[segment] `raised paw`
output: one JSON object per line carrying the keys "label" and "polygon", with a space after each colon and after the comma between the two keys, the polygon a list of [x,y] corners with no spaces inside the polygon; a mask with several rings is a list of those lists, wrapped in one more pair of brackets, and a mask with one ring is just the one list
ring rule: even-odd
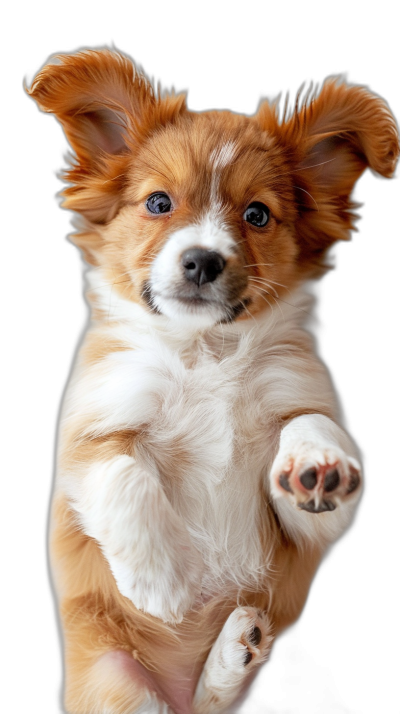
{"label": "raised paw", "polygon": [[243,667],[247,667],[259,664],[267,658],[272,641],[270,623],[265,613],[263,613],[252,607],[238,607],[230,616],[225,624],[221,633],[222,655],[224,660],[231,663],[237,669]]}
{"label": "raised paw", "polygon": [[272,642],[271,628],[267,615],[252,607],[238,607],[229,616],[210,652],[206,662],[195,693],[194,702],[194,714],[216,714],[226,711],[226,707],[234,701],[241,691],[254,667],[261,663],[267,658]]}
{"label": "raised paw", "polygon": [[[290,429],[290,424],[282,433],[280,449],[271,470],[271,489],[275,499],[285,497],[297,508],[310,513],[320,513],[333,511],[340,505],[348,500],[358,491],[361,482],[359,462],[352,456],[347,454],[343,448],[331,438],[332,434],[328,434],[320,429],[313,429],[303,421],[300,428]],[[332,423],[333,428],[340,429]]]}

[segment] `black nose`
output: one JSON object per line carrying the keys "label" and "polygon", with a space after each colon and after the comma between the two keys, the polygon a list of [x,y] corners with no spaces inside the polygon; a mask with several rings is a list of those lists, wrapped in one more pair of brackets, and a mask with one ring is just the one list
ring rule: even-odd
{"label": "black nose", "polygon": [[199,287],[203,284],[209,282],[213,282],[223,270],[225,265],[225,261],[219,253],[201,248],[193,248],[184,252],[181,260],[185,276],[190,281],[196,283]]}

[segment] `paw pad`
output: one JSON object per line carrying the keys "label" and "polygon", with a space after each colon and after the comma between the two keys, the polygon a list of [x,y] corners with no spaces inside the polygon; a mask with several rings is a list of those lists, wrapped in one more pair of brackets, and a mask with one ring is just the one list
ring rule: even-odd
{"label": "paw pad", "polygon": [[291,487],[289,482],[289,478],[288,474],[284,473],[282,473],[279,477],[279,485],[286,491],[290,493],[294,493]]}
{"label": "paw pad", "polygon": [[353,459],[335,459],[331,456],[329,460],[318,462],[313,466],[301,469],[301,464],[296,464],[295,460],[291,457],[286,468],[282,469],[275,479],[281,495],[288,494],[300,510],[315,514],[334,511],[344,499],[359,488],[361,482],[358,463]]}
{"label": "paw pad", "polygon": [[336,507],[334,503],[325,499],[317,505],[314,499],[306,502],[302,502],[298,504],[300,509],[312,513],[318,513],[335,510]]}
{"label": "paw pad", "polygon": [[338,471],[336,468],[329,471],[325,474],[324,483],[324,492],[331,492],[335,490],[339,486],[340,480],[340,476]]}
{"label": "paw pad", "polygon": [[306,489],[311,490],[316,486],[317,482],[317,470],[314,468],[310,468],[303,472],[299,477],[302,484]]}
{"label": "paw pad", "polygon": [[243,651],[243,665],[247,666],[253,661],[262,661],[266,658],[272,639],[269,630],[269,624],[265,614],[252,608],[241,608],[241,610],[246,616],[248,623],[244,632],[240,640],[241,644],[245,649]]}
{"label": "paw pad", "polygon": [[[252,647],[257,648],[261,642],[262,638],[262,633],[260,627],[255,625],[250,633],[247,638],[248,642]],[[247,650],[244,657],[244,666],[246,666],[253,660],[253,655],[251,651]]]}
{"label": "paw pad", "polygon": [[347,493],[349,494],[353,492],[359,487],[360,483],[360,477],[358,473],[355,472],[350,475],[349,487],[348,485]]}
{"label": "paw pad", "polygon": [[253,656],[251,652],[247,650],[244,657],[244,666],[246,666],[250,663],[253,658]]}
{"label": "paw pad", "polygon": [[262,638],[262,634],[261,630],[258,626],[254,626],[254,627],[249,637],[249,640],[252,645],[256,647],[260,644]]}
{"label": "paw pad", "polygon": [[[312,532],[312,519],[319,528],[328,528],[333,535],[332,525],[337,524],[338,528],[343,520],[329,514],[337,509],[346,508],[346,514],[350,515],[355,505],[362,481],[360,464],[354,454],[354,447],[345,432],[329,418],[318,414],[304,414],[291,420],[281,431],[279,448],[271,468],[270,477],[271,496],[276,503],[278,514],[287,524],[291,531],[300,529],[304,534]],[[290,521],[290,511],[288,507],[297,509],[299,516]],[[299,513],[326,514],[317,519]]]}

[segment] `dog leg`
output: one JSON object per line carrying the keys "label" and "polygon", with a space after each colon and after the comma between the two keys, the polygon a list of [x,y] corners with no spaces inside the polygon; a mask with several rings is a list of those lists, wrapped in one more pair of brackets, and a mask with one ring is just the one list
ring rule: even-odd
{"label": "dog leg", "polygon": [[69,667],[67,675],[66,708],[70,714],[174,714],[163,700],[149,672],[128,653],[121,650],[107,652],[90,662],[81,662],[78,670],[75,664],[73,675]]}
{"label": "dog leg", "polygon": [[239,695],[250,673],[262,662],[267,658],[272,641],[269,621],[266,615],[251,607],[239,607],[234,610],[225,623],[208,656],[195,692],[193,705],[195,714],[217,714],[224,711]]}
{"label": "dog leg", "polygon": [[279,449],[270,473],[270,489],[274,507],[284,527],[295,542],[313,541],[320,544],[331,542],[339,536],[350,522],[361,491],[360,465],[356,457],[356,449],[347,434],[331,420],[323,415],[302,415],[294,419],[282,429]]}
{"label": "dog leg", "polygon": [[70,499],[85,533],[96,539],[109,563],[120,592],[132,601],[136,607],[167,622],[180,622],[198,593],[202,569],[200,556],[191,543],[189,534],[185,526],[170,504],[156,475],[140,467],[132,457],[121,455],[106,462],[93,464],[72,493],[70,489]]}

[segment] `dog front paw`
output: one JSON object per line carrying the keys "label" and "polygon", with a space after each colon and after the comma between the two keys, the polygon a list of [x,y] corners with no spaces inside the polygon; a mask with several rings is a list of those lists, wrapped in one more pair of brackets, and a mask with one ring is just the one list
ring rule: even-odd
{"label": "dog front paw", "polygon": [[138,609],[142,610],[167,623],[176,624],[182,621],[185,614],[191,607],[200,594],[201,588],[201,581],[199,576],[200,566],[196,567],[195,561],[183,558],[179,568],[161,567],[153,580],[146,576],[137,578],[128,595]]}
{"label": "dog front paw", "polygon": [[141,563],[139,567],[136,563],[130,566],[115,559],[110,559],[110,565],[117,583],[118,588],[123,595],[132,601],[136,608],[145,612],[168,623],[175,624],[181,622],[185,614],[200,594],[201,586],[202,565],[200,556],[190,543],[176,547],[173,551],[167,548],[156,553],[149,554],[148,562]]}
{"label": "dog front paw", "polygon": [[[317,539],[324,536],[330,540],[335,539],[348,523],[361,490],[361,467],[355,456],[354,446],[347,435],[331,420],[321,415],[304,415],[293,420],[282,430],[279,451],[273,463],[270,474],[270,491],[274,501],[276,510],[287,530],[293,535],[304,535],[312,539]],[[312,514],[311,519],[315,519],[313,526],[305,514]],[[327,514],[322,518],[315,518],[315,514]],[[335,511],[337,515],[328,515]]]}

